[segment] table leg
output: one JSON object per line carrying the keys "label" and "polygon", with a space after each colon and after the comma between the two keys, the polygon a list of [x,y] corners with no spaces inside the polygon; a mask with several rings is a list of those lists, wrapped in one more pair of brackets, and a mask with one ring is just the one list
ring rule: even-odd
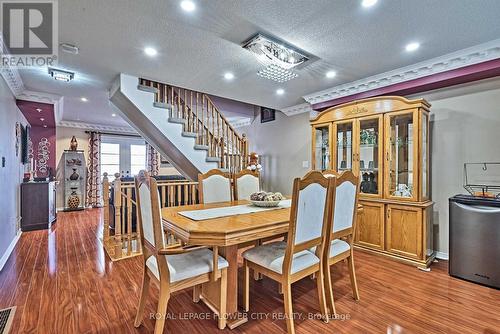
{"label": "table leg", "polygon": [[[248,321],[246,316],[238,311],[238,248],[236,244],[235,246],[219,247],[219,253],[228,261],[229,265],[227,269],[227,307],[226,305],[227,313],[227,326],[232,329]],[[213,304],[217,305],[216,301],[217,293],[214,293],[219,289],[212,283],[203,283],[202,294],[203,298],[210,300]]]}

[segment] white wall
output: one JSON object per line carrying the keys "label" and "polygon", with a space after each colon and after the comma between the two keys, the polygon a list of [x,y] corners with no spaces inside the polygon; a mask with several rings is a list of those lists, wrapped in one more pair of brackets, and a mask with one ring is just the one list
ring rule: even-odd
{"label": "white wall", "polygon": [[[15,103],[15,99],[5,82],[3,78],[0,78],[0,188],[2,192],[0,203],[0,211],[2,215],[2,219],[0,219],[0,268],[2,267],[13,247],[19,231],[20,215],[20,184],[22,180],[24,172],[24,167],[21,163],[21,153],[17,157],[15,151],[16,133],[15,135],[16,122],[21,122],[25,127],[27,122]],[[6,162],[5,167],[2,167],[1,162],[3,156]]]}
{"label": "white wall", "polygon": [[267,191],[280,192],[287,195],[291,195],[294,177],[302,177],[311,168],[302,166],[303,161],[310,161],[311,149],[311,130],[309,124],[309,115],[305,114],[289,117],[278,111],[276,113],[276,120],[268,123],[260,123],[260,115],[258,115],[250,126],[241,129],[241,133],[246,133],[249,141],[249,148],[250,152],[254,151],[260,155],[260,161],[263,166],[261,174],[263,182],[263,189]]}
{"label": "white wall", "polygon": [[500,162],[500,79],[484,81],[422,94],[413,97],[423,97],[431,103],[431,157],[432,169],[431,182],[432,198],[435,203],[434,210],[434,231],[435,249],[444,254],[448,254],[449,244],[448,198],[456,194],[467,193],[463,186],[463,164],[467,162]]}
{"label": "white wall", "polygon": [[[426,98],[431,104],[431,127],[432,145],[431,156],[432,198],[435,202],[434,215],[435,249],[444,255],[448,254],[448,198],[456,194],[465,192],[462,186],[463,179],[463,163],[475,161],[500,161],[500,79],[479,82],[411,96],[410,98]],[[293,179],[304,175],[310,169],[301,167],[304,159],[311,163],[311,133],[308,113],[289,117],[277,111],[276,121],[262,124],[259,117],[248,127],[243,130],[248,136],[251,150],[261,155],[264,168],[262,175],[265,190],[282,192],[286,194],[291,194]]]}

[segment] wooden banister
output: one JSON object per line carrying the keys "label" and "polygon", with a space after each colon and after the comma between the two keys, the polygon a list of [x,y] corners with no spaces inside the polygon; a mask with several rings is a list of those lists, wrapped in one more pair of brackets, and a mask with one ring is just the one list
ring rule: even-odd
{"label": "wooden banister", "polygon": [[156,88],[156,92],[154,101],[161,104],[170,105],[169,117],[180,118],[185,120],[184,131],[196,134],[196,144],[208,147],[208,156],[218,158],[218,167],[228,169],[231,174],[237,173],[242,169],[246,167],[246,162],[248,159],[248,143],[245,136],[238,134],[226,118],[219,110],[207,94],[179,87],[144,79],[140,79],[138,84]]}

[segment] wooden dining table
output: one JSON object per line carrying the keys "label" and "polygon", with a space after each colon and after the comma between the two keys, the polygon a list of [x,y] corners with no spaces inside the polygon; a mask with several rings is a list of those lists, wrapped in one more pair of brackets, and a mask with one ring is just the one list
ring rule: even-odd
{"label": "wooden dining table", "polygon": [[[208,204],[202,204],[163,208],[162,215],[164,230],[169,233],[173,233],[178,238],[189,245],[214,246],[219,246],[219,254],[225,258],[229,264],[227,276],[227,299],[228,327],[234,328],[247,321],[247,317],[238,312],[238,248],[252,241],[280,235],[288,231],[290,208],[284,208],[216,218],[196,221],[183,216],[179,212],[184,211],[201,210],[213,208],[249,204],[249,201],[234,201]],[[217,283],[207,283],[202,286],[201,296],[209,301],[210,305],[217,305]]]}
{"label": "wooden dining table", "polygon": [[[189,245],[212,246],[218,246],[220,255],[224,257],[229,263],[227,275],[227,299],[228,327],[232,329],[246,322],[246,316],[238,312],[238,248],[257,240],[281,235],[288,232],[290,212],[290,208],[285,208],[228,216],[196,221],[179,214],[179,212],[249,204],[250,201],[235,201],[162,208],[162,215],[164,230],[169,233],[173,233],[176,237]],[[208,305],[218,305],[218,284],[213,282],[202,285],[201,297],[208,301]]]}

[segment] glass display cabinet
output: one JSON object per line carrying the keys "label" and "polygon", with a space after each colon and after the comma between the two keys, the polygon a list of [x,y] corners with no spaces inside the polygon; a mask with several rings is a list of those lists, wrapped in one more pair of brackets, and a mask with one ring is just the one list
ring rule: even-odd
{"label": "glass display cabinet", "polygon": [[353,170],[354,150],[353,152],[354,144],[354,138],[353,134],[354,128],[354,122],[350,121],[345,122],[340,122],[336,124],[335,129],[335,144],[336,150],[335,155],[336,157],[335,162],[334,169],[340,172],[340,171]]}
{"label": "glass display cabinet", "polygon": [[82,210],[85,208],[86,194],[86,165],[83,151],[77,151],[67,150],[63,152],[62,161],[64,164],[64,210],[67,211]]}
{"label": "glass display cabinet", "polygon": [[432,248],[432,203],[429,192],[429,104],[424,100],[408,100],[402,97],[389,96],[361,100],[330,108],[324,111],[311,121],[313,132],[313,169],[320,170],[331,168],[339,172],[351,171],[360,178],[360,202],[363,206],[363,213],[358,215],[356,235],[356,246],[379,252],[422,267],[427,267],[435,257]]}

